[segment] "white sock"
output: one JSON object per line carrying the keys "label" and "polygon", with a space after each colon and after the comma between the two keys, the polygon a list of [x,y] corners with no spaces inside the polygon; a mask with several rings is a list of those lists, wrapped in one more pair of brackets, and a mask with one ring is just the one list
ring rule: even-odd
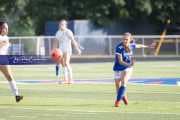
{"label": "white sock", "polygon": [[12,92],[14,96],[18,96],[19,94],[18,88],[17,88],[15,80],[11,80],[13,81],[9,81],[9,84]]}
{"label": "white sock", "polygon": [[70,83],[72,80],[72,69],[73,68],[69,67],[68,72],[68,79]]}
{"label": "white sock", "polygon": [[64,80],[67,81],[68,79],[68,71],[67,67],[64,67]]}

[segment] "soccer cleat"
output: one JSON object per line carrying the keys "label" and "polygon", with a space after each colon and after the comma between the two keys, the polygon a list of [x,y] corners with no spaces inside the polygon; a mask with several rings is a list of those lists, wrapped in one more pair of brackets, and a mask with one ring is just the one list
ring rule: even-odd
{"label": "soccer cleat", "polygon": [[128,105],[128,100],[127,96],[123,96],[123,98],[122,99],[125,105]]}
{"label": "soccer cleat", "polygon": [[120,105],[120,101],[115,101],[115,107],[119,107]]}
{"label": "soccer cleat", "polygon": [[16,102],[20,102],[23,98],[23,96],[15,96]]}
{"label": "soccer cleat", "polygon": [[58,80],[58,84],[62,84],[62,81],[60,80]]}

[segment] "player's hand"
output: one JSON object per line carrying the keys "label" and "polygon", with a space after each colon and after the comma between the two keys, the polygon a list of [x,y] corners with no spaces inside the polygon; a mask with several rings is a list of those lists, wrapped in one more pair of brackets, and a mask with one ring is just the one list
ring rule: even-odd
{"label": "player's hand", "polygon": [[135,58],[133,58],[132,57],[130,66],[134,66],[135,62]]}
{"label": "player's hand", "polygon": [[79,49],[77,51],[79,56],[80,54],[81,56],[82,51]]}

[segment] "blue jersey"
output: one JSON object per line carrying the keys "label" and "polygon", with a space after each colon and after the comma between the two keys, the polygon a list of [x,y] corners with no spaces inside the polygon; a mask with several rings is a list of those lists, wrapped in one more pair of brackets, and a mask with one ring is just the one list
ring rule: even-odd
{"label": "blue jersey", "polygon": [[122,57],[123,61],[130,64],[132,62],[131,59],[132,56],[135,48],[136,46],[135,42],[132,42],[130,45],[130,52],[126,52],[125,48],[124,47],[122,41],[120,44],[116,46],[115,55],[115,59],[113,69],[115,71],[122,71],[126,69],[127,68],[129,67],[124,65],[123,65],[119,63],[118,55],[122,55]]}

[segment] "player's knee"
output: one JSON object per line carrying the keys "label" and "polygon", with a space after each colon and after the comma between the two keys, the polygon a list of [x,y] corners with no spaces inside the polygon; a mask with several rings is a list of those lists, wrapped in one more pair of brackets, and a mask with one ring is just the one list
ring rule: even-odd
{"label": "player's knee", "polygon": [[62,67],[65,67],[65,65],[62,61]]}
{"label": "player's knee", "polygon": [[13,79],[11,75],[6,75],[6,79],[9,81],[12,81]]}
{"label": "player's knee", "polygon": [[70,63],[69,62],[65,62],[64,64],[66,67],[70,66]]}
{"label": "player's knee", "polygon": [[123,79],[121,85],[122,86],[127,86],[127,81]]}
{"label": "player's knee", "polygon": [[63,61],[62,64],[63,67],[66,67],[67,65],[65,61]]}
{"label": "player's knee", "polygon": [[118,85],[120,84],[120,80],[119,79],[115,79],[115,84]]}

